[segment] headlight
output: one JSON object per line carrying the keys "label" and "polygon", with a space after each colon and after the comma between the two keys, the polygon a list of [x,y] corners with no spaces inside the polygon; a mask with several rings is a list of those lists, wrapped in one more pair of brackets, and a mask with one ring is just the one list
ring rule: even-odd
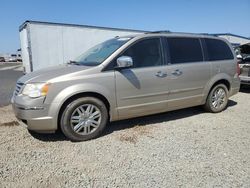
{"label": "headlight", "polygon": [[48,83],[36,83],[32,84],[26,84],[22,92],[23,95],[26,95],[32,98],[37,98],[42,96],[46,96],[48,91],[49,85]]}

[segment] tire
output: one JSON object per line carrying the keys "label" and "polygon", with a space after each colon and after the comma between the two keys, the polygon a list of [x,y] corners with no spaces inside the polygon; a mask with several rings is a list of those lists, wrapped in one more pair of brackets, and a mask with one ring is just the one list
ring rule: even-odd
{"label": "tire", "polygon": [[92,139],[97,137],[101,134],[105,127],[108,121],[108,112],[106,107],[104,103],[100,100],[96,98],[92,97],[82,97],[84,98],[79,98],[73,101],[67,105],[62,114],[60,122],[60,126],[63,133],[66,137],[73,141],[84,141]]}
{"label": "tire", "polygon": [[[209,112],[216,113],[223,111],[227,106],[228,102],[228,91],[227,87],[223,84],[219,84],[215,86],[214,86],[210,92],[206,100],[206,102],[204,106],[204,109]],[[217,97],[216,95],[217,92]],[[217,103],[217,107],[216,105]]]}

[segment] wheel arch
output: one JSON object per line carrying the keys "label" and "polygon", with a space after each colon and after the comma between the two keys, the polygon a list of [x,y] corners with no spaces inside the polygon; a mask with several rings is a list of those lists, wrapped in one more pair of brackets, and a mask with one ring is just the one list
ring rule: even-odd
{"label": "wheel arch", "polygon": [[202,101],[202,104],[206,104],[205,103],[210,92],[215,86],[219,84],[224,84],[227,88],[229,93],[231,89],[231,84],[230,80],[228,76],[219,76],[221,77],[216,77],[210,81],[207,85],[204,90],[204,97]]}
{"label": "wheel arch", "polygon": [[96,98],[100,100],[104,103],[106,107],[108,112],[109,118],[109,120],[111,115],[110,112],[110,103],[106,97],[101,94],[97,92],[81,92],[77,93],[71,96],[64,101],[60,107],[60,109],[57,116],[57,128],[60,129],[60,123],[62,114],[67,105],[71,103],[73,101],[79,98],[86,97],[92,97]]}
{"label": "wheel arch", "polygon": [[217,81],[212,85],[212,86],[209,91],[210,92],[215,86],[219,84],[224,84],[227,88],[229,92],[231,88],[231,86],[230,82],[226,79],[222,79]]}

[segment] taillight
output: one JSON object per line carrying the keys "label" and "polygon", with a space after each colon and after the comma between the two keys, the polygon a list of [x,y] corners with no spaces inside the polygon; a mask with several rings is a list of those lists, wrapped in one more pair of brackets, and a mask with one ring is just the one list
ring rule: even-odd
{"label": "taillight", "polygon": [[239,64],[239,61],[237,61],[237,75],[239,76],[241,72]]}

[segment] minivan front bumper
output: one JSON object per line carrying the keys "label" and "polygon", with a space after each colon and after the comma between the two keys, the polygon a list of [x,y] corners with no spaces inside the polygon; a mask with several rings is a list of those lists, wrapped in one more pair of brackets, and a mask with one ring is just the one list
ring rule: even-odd
{"label": "minivan front bumper", "polygon": [[[44,104],[43,101],[45,99],[36,99],[38,100],[28,99],[29,100],[33,100],[31,103],[27,102],[27,98],[22,96],[13,96],[11,100],[12,106],[14,112],[16,117],[21,121],[23,126],[30,130],[43,133],[50,133],[54,132],[57,128],[54,117],[49,115],[49,105]],[[26,104],[29,103],[28,105]]]}

